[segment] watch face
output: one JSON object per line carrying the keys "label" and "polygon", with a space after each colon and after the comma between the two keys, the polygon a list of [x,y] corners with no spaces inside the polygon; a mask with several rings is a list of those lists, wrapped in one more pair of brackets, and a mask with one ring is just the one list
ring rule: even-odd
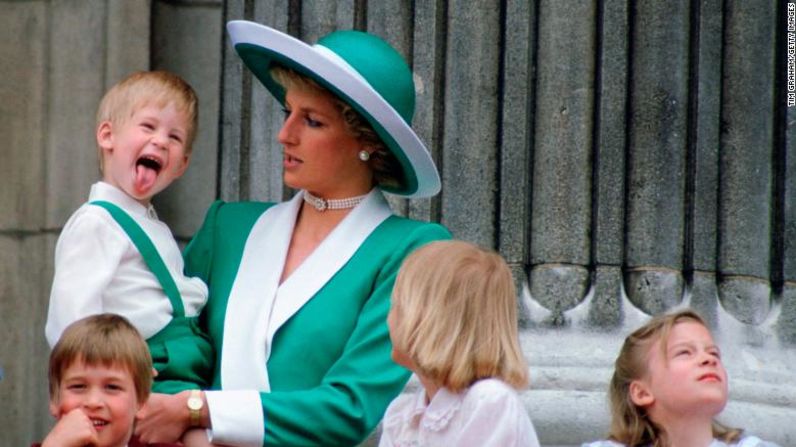
{"label": "watch face", "polygon": [[194,410],[198,410],[202,408],[202,400],[199,398],[189,398],[187,402],[189,409]]}

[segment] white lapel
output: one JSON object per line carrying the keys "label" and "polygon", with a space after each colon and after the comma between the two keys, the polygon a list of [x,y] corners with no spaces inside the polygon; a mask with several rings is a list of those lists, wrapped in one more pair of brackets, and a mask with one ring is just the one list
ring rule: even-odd
{"label": "white lapel", "polygon": [[221,365],[221,381],[223,389],[255,389],[269,392],[270,387],[266,366],[268,346],[265,341],[272,308],[301,200],[299,193],[291,201],[273,206],[260,216],[250,231],[245,245],[236,277],[230,291],[225,318]]}
{"label": "white lapel", "polygon": [[392,215],[389,205],[379,189],[375,187],[362,202],[350,212],[306,259],[297,267],[278,289],[268,330],[266,344],[270,345],[277,330],[324,286],[349,260],[368,236],[385,220]]}
{"label": "white lapel", "polygon": [[274,333],[308,301],[344,266],[374,229],[392,214],[386,199],[378,188],[374,188],[362,202],[350,212],[307,258],[291,274],[280,287],[279,283],[299,208],[303,202],[303,192],[299,192],[291,200],[268,209],[254,224],[244,247],[239,269],[230,291],[225,318],[221,365],[222,389],[255,389],[269,392],[270,384],[266,366]]}

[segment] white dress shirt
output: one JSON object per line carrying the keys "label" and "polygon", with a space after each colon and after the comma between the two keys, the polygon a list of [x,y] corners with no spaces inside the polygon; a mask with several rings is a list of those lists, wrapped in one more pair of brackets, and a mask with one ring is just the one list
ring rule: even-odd
{"label": "white dress shirt", "polygon": [[540,447],[537,435],[526,410],[515,390],[501,380],[491,378],[478,381],[462,393],[456,394],[444,388],[439,389],[430,403],[426,404],[426,394],[424,388],[414,394],[405,394],[398,397],[390,404],[383,420],[383,431],[379,447],[435,446],[446,447],[459,446]]}
{"label": "white dress shirt", "polygon": [[[153,336],[168,324],[172,317],[172,307],[160,284],[129,237],[105,209],[85,203],[69,218],[59,237],[55,251],[55,270],[45,331],[48,342],[51,347],[57,342],[66,326],[79,319],[90,315],[107,312],[119,314],[129,319],[145,339]],[[183,259],[179,248],[169,228],[159,220],[152,205],[146,207],[109,183],[99,182],[91,186],[89,201],[108,201],[120,207],[135,220],[152,240],[181,294],[186,316],[197,316],[205,304],[209,290],[200,279],[186,277],[183,273]]]}

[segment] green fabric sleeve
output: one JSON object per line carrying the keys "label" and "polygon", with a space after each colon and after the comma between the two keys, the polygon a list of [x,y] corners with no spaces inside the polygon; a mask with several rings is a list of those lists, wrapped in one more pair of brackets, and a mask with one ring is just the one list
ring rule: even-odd
{"label": "green fabric sleeve", "polygon": [[217,214],[224,202],[220,201],[215,201],[210,207],[207,212],[203,224],[184,250],[183,256],[185,261],[184,270],[186,276],[194,277],[198,277],[206,283],[209,283],[210,270],[213,253],[214,234],[215,230]]}
{"label": "green fabric sleeve", "polygon": [[208,285],[209,298],[198,320],[199,328],[209,335],[215,349],[214,376],[210,389],[220,389],[220,370],[221,348],[223,344],[223,325],[228,295],[235,278],[246,241],[251,228],[263,212],[274,204],[258,202],[237,202],[231,203],[216,201],[210,206],[202,225],[184,251],[185,269],[186,276],[199,277]]}

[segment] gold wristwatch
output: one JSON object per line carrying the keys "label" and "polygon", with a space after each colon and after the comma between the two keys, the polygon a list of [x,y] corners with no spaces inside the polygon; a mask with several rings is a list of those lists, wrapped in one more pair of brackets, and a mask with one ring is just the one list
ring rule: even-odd
{"label": "gold wristwatch", "polygon": [[190,419],[190,426],[195,427],[199,426],[201,421],[201,411],[204,405],[204,402],[200,390],[191,390],[190,395],[187,401],[187,406],[189,411]]}

